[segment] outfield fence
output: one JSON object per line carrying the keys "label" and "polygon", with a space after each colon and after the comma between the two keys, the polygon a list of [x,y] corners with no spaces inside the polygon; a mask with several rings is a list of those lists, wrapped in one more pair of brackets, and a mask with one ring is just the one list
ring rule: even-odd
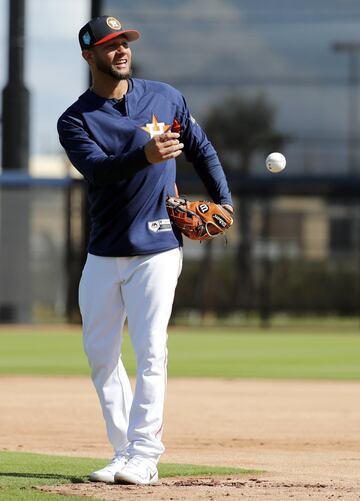
{"label": "outfield fence", "polygon": [[[186,239],[184,243],[184,264],[175,299],[173,315],[174,321],[195,322],[212,319],[258,318],[265,326],[275,313],[297,317],[312,315],[336,315],[352,317],[360,317],[360,181],[356,178],[288,178],[275,176],[261,178],[233,179],[228,180],[233,188],[235,204],[235,224],[228,233],[227,240],[220,238],[200,244]],[[77,286],[86,254],[86,243],[88,224],[86,213],[86,190],[83,182],[70,178],[56,179],[34,178],[24,175],[1,175],[0,180],[0,224],[1,238],[0,271],[0,319],[1,323],[80,321],[77,300]],[[191,198],[204,198],[198,181],[184,179],[181,183],[184,192]]]}

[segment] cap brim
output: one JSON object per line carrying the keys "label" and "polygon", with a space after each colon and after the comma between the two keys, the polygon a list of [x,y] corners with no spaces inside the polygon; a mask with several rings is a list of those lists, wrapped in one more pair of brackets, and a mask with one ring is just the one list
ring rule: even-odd
{"label": "cap brim", "polygon": [[110,34],[104,37],[95,43],[94,46],[100,45],[112,39],[122,35],[126,37],[129,42],[135,41],[139,39],[140,38],[140,34],[138,31],[134,30],[124,30],[122,31],[118,31]]}

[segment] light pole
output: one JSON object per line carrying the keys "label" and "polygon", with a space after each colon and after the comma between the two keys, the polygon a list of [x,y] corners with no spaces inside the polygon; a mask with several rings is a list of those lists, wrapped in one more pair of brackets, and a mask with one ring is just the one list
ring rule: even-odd
{"label": "light pole", "polygon": [[9,18],[8,67],[8,81],[3,91],[3,117],[2,140],[2,169],[6,170],[9,169],[21,170],[27,172],[29,159],[29,92],[24,82],[25,54],[26,43],[25,42],[25,21],[26,17],[25,6],[25,0],[9,0]]}
{"label": "light pole", "polygon": [[[30,266],[30,194],[28,189],[11,189],[3,187],[0,194],[0,237],[1,241],[0,258],[0,322],[17,323],[29,323],[32,319],[32,288]],[[2,94],[3,104],[2,143],[2,158],[1,162],[2,174],[12,175],[26,174],[28,170],[29,156],[29,129],[30,119],[29,108],[30,94],[25,84],[26,28],[26,0],[8,0],[9,9],[8,80]]]}

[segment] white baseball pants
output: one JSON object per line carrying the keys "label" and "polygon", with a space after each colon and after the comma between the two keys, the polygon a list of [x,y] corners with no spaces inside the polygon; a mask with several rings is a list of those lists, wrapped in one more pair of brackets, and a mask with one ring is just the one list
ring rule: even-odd
{"label": "white baseball pants", "polygon": [[[79,301],[83,324],[83,342],[92,372],[92,379],[98,394],[106,424],[108,437],[116,453],[128,453],[132,455],[139,455],[157,461],[164,450],[162,440],[163,413],[166,385],[167,363],[167,326],[170,318],[176,285],[182,266],[182,250],[178,248],[172,250],[151,255],[117,258],[96,256],[89,254],[83,271],[79,289]],[[137,367],[136,388],[133,396],[129,380],[121,359],[122,331],[127,316],[129,333],[136,357]]]}

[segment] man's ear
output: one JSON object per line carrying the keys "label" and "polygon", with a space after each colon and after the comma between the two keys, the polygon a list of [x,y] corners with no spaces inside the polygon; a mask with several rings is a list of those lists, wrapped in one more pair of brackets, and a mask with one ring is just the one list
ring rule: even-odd
{"label": "man's ear", "polygon": [[86,61],[89,65],[93,60],[93,54],[91,50],[85,49],[82,52],[82,56]]}

